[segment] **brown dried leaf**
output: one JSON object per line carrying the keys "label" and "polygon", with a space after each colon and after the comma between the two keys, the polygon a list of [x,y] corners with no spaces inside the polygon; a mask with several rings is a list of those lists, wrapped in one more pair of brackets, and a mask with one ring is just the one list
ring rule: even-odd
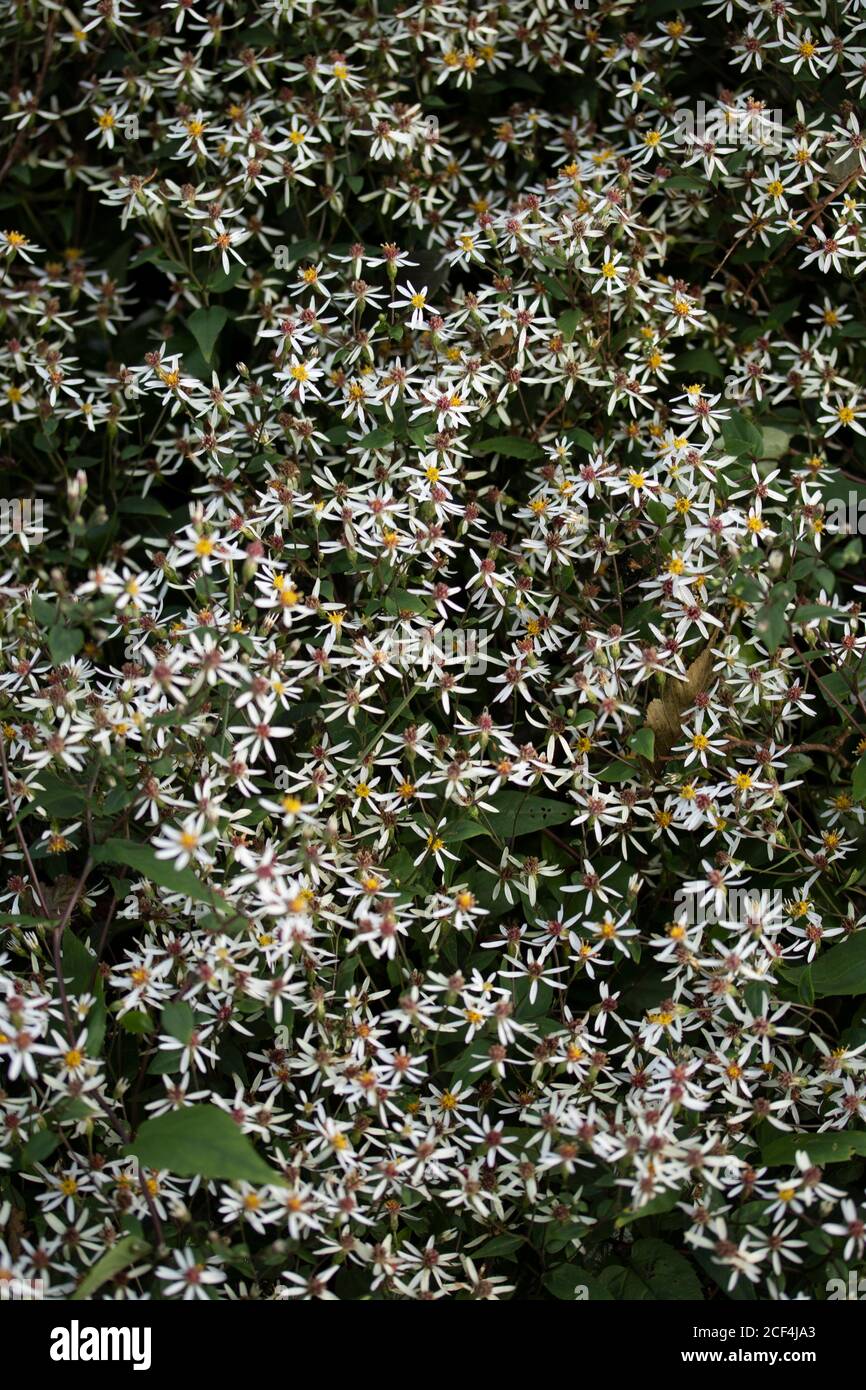
{"label": "brown dried leaf", "polygon": [[711,642],[687,669],[685,680],[668,679],[663,696],[652,700],[647,709],[647,725],[654,731],[656,756],[668,754],[680,737],[682,712],[693,705],[698,694],[707,688],[711,680],[714,662]]}

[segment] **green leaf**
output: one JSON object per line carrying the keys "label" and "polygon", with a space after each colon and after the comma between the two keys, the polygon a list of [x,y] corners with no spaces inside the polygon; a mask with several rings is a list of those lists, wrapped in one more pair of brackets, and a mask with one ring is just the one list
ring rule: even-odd
{"label": "green leaf", "polygon": [[[682,190],[703,190],[704,186],[699,179],[686,175],[675,175],[665,180],[663,186],[665,189]],[[676,6],[675,2],[667,6],[668,11],[672,11]]]}
{"label": "green leaf", "polygon": [[175,274],[187,274],[187,267],[180,262],[166,257],[160,248],[155,246],[149,246],[136,255],[130,262],[131,269],[144,264],[155,264],[161,269],[170,271]]}
{"label": "green leaf", "polygon": [[42,789],[36,789],[34,797],[35,803],[46,811],[50,816],[62,819],[79,817],[84,807],[84,788],[79,784],[73,784],[65,781],[46,768],[40,772],[38,780]]}
{"label": "green leaf", "polygon": [[586,317],[585,313],[578,309],[569,309],[562,313],[557,320],[557,328],[563,336],[566,341],[571,341],[576,330],[582,319]]}
{"label": "green leaf", "polygon": [[103,813],[113,817],[120,811],[133,802],[138,794],[137,786],[128,787],[120,783],[110,789],[104,799],[102,806]]}
{"label": "green leaf", "polygon": [[149,1075],[169,1075],[180,1071],[182,1056],[181,1049],[176,1050],[168,1050],[158,1050],[151,1059],[147,1069]]}
{"label": "green leaf", "polygon": [[709,1252],[697,1250],[694,1256],[695,1261],[708,1280],[717,1285],[719,1289],[723,1291],[725,1298],[737,1302],[751,1302],[756,1301],[757,1297],[752,1284],[744,1279],[739,1279],[732,1290],[728,1288],[730,1273],[728,1267],[717,1263]]}
{"label": "green leaf", "polygon": [[449,1065],[451,1076],[456,1080],[469,1081],[471,1076],[474,1084],[483,1073],[475,1072],[473,1077],[473,1069],[484,1063],[489,1063],[489,1046],[476,1039]]}
{"label": "green leaf", "polygon": [[245,264],[237,261],[232,261],[227,272],[223,268],[221,263],[208,277],[206,282],[209,292],[224,293],[237,285],[245,273],[247,268]]}
{"label": "green leaf", "polygon": [[832,617],[840,611],[826,605],[814,604],[807,604],[797,608],[793,616],[795,622],[804,622],[818,618]]}
{"label": "green leaf", "polygon": [[404,611],[423,613],[427,611],[428,603],[422,595],[415,594],[403,589],[395,589],[387,594],[383,600],[376,600],[374,608],[384,607],[385,611],[394,614]]}
{"label": "green leaf", "polygon": [[495,812],[489,815],[490,824],[501,838],[511,838],[570,820],[576,812],[576,807],[546,798],[540,798],[527,792],[511,789],[502,789],[494,798]]}
{"label": "green leaf", "polygon": [[70,991],[75,994],[89,993],[97,964],[96,956],[74,934],[68,926],[63,932],[61,956],[64,977],[69,983]]}
{"label": "green leaf", "polygon": [[799,976],[798,989],[798,994],[801,1001],[808,1007],[812,1007],[815,1000],[815,991],[811,964],[807,964]]}
{"label": "green leaf", "polygon": [[598,442],[584,429],[577,427],[565,431],[565,437],[568,442],[588,451],[589,453],[593,453],[598,447]]}
{"label": "green leaf", "polygon": [[765,596],[765,590],[752,576],[740,574],[734,580],[731,590],[733,594],[751,603],[760,602]]}
{"label": "green leaf", "polygon": [[702,1299],[702,1291],[698,1277],[689,1261],[680,1253],[659,1239],[642,1239],[635,1242],[631,1249],[629,1266],[612,1281],[607,1281],[612,1292],[619,1298],[636,1301],[682,1301]]}
{"label": "green leaf", "polygon": [[787,452],[792,434],[786,430],[764,426],[762,430],[762,456],[771,459],[778,459]]}
{"label": "green leaf", "polygon": [[639,1208],[625,1210],[616,1219],[615,1225],[620,1228],[642,1219],[668,1213],[675,1208],[682,1195],[676,1188],[660,1193]]}
{"label": "green leaf", "polygon": [[760,431],[738,411],[734,410],[729,420],[723,421],[722,432],[726,451],[736,457],[747,456],[758,458],[762,456],[763,448],[763,438]]}
{"label": "green leaf", "polygon": [[652,762],[655,756],[655,733],[650,727],[646,726],[639,730],[630,738],[629,743],[632,750]]}
{"label": "green leaf", "polygon": [[587,1300],[589,1296],[590,1279],[580,1267],[567,1264],[563,1264],[553,1269],[544,1279],[545,1286],[556,1299],[568,1301]]}
{"label": "green leaf", "polygon": [[183,1177],[199,1176],[224,1180],[245,1180],[255,1184],[281,1183],[284,1178],[261,1158],[235,1121],[225,1112],[212,1104],[189,1106],[143,1122],[132,1144],[125,1148],[124,1153],[136,1157],[147,1167],[167,1171]]}
{"label": "green leaf", "polygon": [[786,616],[784,603],[771,603],[763,606],[756,615],[754,621],[755,632],[757,636],[771,654],[776,652],[786,636],[788,626]]}
{"label": "green leaf", "polygon": [[168,519],[171,515],[158,499],[148,496],[124,498],[119,504],[119,511],[125,514],[134,515],[154,516],[163,519]]}
{"label": "green leaf", "polygon": [[470,817],[457,817],[453,821],[447,822],[441,831],[442,838],[446,844],[450,844],[463,841],[484,834],[489,834],[488,828],[481,820]]}
{"label": "green leaf", "polygon": [[0,909],[0,926],[7,927],[11,926],[20,927],[56,927],[56,919],[30,915],[5,909]]}
{"label": "green leaf", "polygon": [[102,981],[97,977],[96,986],[100,996],[93,1005],[87,1017],[86,1051],[90,1057],[98,1057],[101,1053],[107,1025],[107,1009],[102,995],[104,988]]}
{"label": "green leaf", "polygon": [[530,440],[520,436],[497,436],[474,442],[471,446],[472,452],[476,454],[496,453],[506,457],[525,459],[534,459],[540,457],[542,452],[537,444]]}
{"label": "green leaf", "polygon": [[133,869],[140,876],[158,885],[184,894],[195,901],[214,904],[215,892],[207,887],[189,867],[182,869],[174,868],[170,861],[158,859],[153,849],[139,842],[116,839],[110,839],[103,844],[95,847],[93,854],[96,863],[121,864]]}
{"label": "green leaf", "polygon": [[195,1017],[192,1009],[189,1004],[182,1000],[167,1003],[162,1010],[161,1019],[164,1032],[184,1044],[188,1042],[195,1026]]}
{"label": "green leaf", "polygon": [[133,1034],[146,1034],[154,1031],[154,1025],[148,1014],[141,1010],[129,1010],[119,1018],[120,1026],[126,1031]]}
{"label": "green leaf", "polygon": [[37,594],[33,594],[30,601],[31,610],[34,618],[39,625],[50,628],[55,623],[56,615],[56,605],[49,603]]}
{"label": "green leaf", "polygon": [[78,1301],[90,1298],[103,1284],[147,1255],[151,1248],[148,1243],[137,1237],[129,1235],[121,1239],[104,1254],[87,1272],[85,1276],[72,1295],[72,1299]]}
{"label": "green leaf", "polygon": [[852,792],[854,800],[859,801],[866,799],[866,753],[859,759],[854,769],[852,783]]}
{"label": "green leaf", "polygon": [[805,1151],[814,1165],[823,1167],[828,1164],[848,1161],[854,1156],[866,1156],[866,1131],[826,1131],[822,1133],[792,1133],[772,1131],[761,1147],[761,1161],[769,1166],[794,1166],[797,1151]]}
{"label": "green leaf", "polygon": [[61,1142],[60,1134],[55,1130],[43,1129],[34,1133],[23,1147],[20,1156],[20,1163],[23,1170],[34,1164],[44,1162],[55,1150]]}
{"label": "green leaf", "polygon": [[711,377],[724,378],[724,371],[713,354],[704,349],[692,349],[681,354],[676,358],[673,364],[675,372],[682,374],[696,373]]}
{"label": "green leaf", "polygon": [[765,326],[778,328],[786,324],[799,307],[800,303],[800,295],[781,303],[770,309],[766,317]]}
{"label": "green leaf", "polygon": [[384,447],[395,442],[395,432],[392,426],[379,426],[372,429],[362,436],[360,441],[364,448],[372,449]]}
{"label": "green leaf", "polygon": [[48,643],[52,661],[57,665],[64,664],[73,658],[81,649],[84,643],[84,633],[79,629],[58,624],[49,628],[48,637]]}
{"label": "green leaf", "polygon": [[[622,759],[617,759],[598,771],[593,771],[592,775],[598,781],[604,783],[616,783],[637,778],[640,774],[636,766]],[[652,730],[648,731],[652,734]]]}
{"label": "green leaf", "polygon": [[812,984],[816,998],[839,995],[857,995],[866,994],[866,931],[861,931],[818,957],[811,964]]}
{"label": "green leaf", "polygon": [[505,1256],[515,1253],[524,1243],[522,1236],[512,1236],[505,1234],[493,1237],[485,1242],[479,1247],[473,1250],[473,1258],[480,1257]]}
{"label": "green leaf", "polygon": [[229,316],[228,310],[221,306],[213,306],[209,308],[198,308],[190,317],[187,325],[195,340],[205,360],[210,363],[216,342]]}
{"label": "green leaf", "polygon": [[287,248],[284,254],[288,264],[292,264],[298,260],[306,258],[317,259],[319,244],[316,238],[304,238],[297,241]]}

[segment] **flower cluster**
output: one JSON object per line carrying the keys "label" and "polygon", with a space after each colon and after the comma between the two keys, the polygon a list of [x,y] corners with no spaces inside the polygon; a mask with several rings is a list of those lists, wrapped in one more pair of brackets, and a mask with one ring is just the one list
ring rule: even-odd
{"label": "flower cluster", "polygon": [[460,1299],[638,1297],[649,1275],[662,1297],[812,1298],[864,1260],[866,1127],[866,621],[860,596],[866,485],[866,228],[864,224],[866,25],[860,6],[711,0],[702,7],[603,0],[590,12],[564,0],[340,6],[308,0],[20,3],[1,22],[16,68],[0,98],[0,464],[0,738],[6,867],[0,907],[0,1281],[41,1279],[50,1298]]}

